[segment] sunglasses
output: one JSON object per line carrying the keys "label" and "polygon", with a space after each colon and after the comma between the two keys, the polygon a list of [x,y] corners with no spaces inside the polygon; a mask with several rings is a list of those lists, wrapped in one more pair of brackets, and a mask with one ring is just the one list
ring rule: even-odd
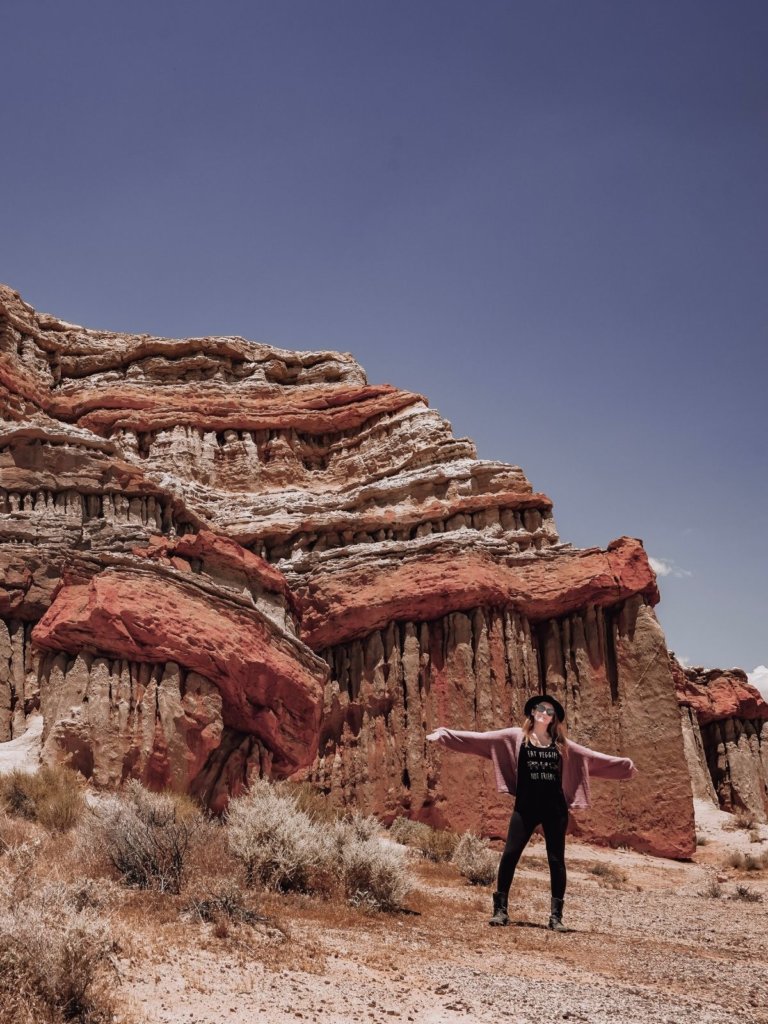
{"label": "sunglasses", "polygon": [[555,713],[555,709],[548,705],[540,704],[534,707],[534,712],[543,713],[550,717],[553,717]]}

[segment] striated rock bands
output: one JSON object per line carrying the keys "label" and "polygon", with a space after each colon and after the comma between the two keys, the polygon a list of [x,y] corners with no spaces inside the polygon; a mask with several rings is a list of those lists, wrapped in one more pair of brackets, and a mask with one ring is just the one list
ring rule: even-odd
{"label": "striated rock bands", "polygon": [[633,784],[595,784],[592,811],[575,816],[573,827],[584,836],[674,856],[689,856],[694,844],[692,803],[681,722],[664,639],[653,612],[659,593],[641,543],[628,537],[584,552],[559,541],[550,498],[534,491],[520,467],[478,459],[472,441],[457,437],[424,397],[387,385],[371,385],[351,355],[333,352],[290,352],[236,338],[161,339],[88,330],[36,312],[10,289],[0,286],[0,674],[0,739],[23,732],[26,715],[39,705],[45,717],[44,758],[69,761],[98,785],[116,786],[129,777],[196,793],[219,810],[256,775],[310,777],[339,804],[354,804],[386,818],[405,813],[449,827],[503,834],[511,804],[495,792],[488,763],[439,751],[424,739],[437,724],[484,730],[519,720],[527,696],[545,687],[566,705],[572,736],[592,746],[633,757],[641,772]]}
{"label": "striated rock bands", "polygon": [[726,811],[745,810],[759,821],[768,820],[768,704],[748,681],[746,673],[738,669],[723,670],[698,667],[684,668],[672,654],[670,661],[682,717],[687,759],[696,795],[707,797]]}

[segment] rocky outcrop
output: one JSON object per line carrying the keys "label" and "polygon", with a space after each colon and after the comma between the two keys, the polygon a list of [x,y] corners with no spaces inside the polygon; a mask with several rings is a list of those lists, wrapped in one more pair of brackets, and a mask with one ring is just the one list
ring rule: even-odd
{"label": "rocky outcrop", "polygon": [[10,739],[38,704],[45,714],[45,757],[69,760],[102,786],[133,776],[198,793],[219,809],[256,774],[312,778],[334,800],[388,817],[404,813],[445,826],[503,834],[510,803],[495,792],[488,763],[439,751],[424,739],[437,724],[480,730],[519,720],[527,696],[545,687],[565,704],[575,739],[635,759],[641,774],[630,783],[595,783],[592,810],[574,817],[574,828],[588,838],[683,857],[694,849],[693,811],[680,720],[664,639],[653,612],[659,593],[641,543],[628,537],[583,552],[559,541],[549,497],[534,491],[520,467],[478,459],[472,441],[458,437],[422,396],[387,385],[370,385],[351,355],[332,352],[290,352],[236,338],[163,339],[86,330],[34,311],[9,289],[0,288],[0,567],[0,617],[0,729]]}
{"label": "rocky outcrop", "polygon": [[722,670],[699,667],[684,668],[672,654],[670,661],[681,711],[687,758],[695,795],[706,797],[726,811],[746,810],[759,821],[768,821],[768,704],[749,682],[746,673],[739,669]]}

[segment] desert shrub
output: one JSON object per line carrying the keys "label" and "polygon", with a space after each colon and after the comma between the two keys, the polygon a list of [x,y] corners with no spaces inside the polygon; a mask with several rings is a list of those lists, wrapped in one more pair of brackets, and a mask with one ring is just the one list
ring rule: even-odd
{"label": "desert shrub", "polygon": [[717,899],[721,898],[723,894],[721,884],[713,877],[704,889],[699,892],[699,895],[706,898]]}
{"label": "desert shrub", "polygon": [[467,831],[460,838],[453,854],[452,861],[459,871],[471,884],[484,885],[490,884],[495,880],[498,868],[498,857],[490,848],[488,840],[479,837]]}
{"label": "desert shrub", "polygon": [[749,838],[751,843],[761,843],[764,841],[760,830],[757,826],[750,830],[749,834]]}
{"label": "desert shrub", "polygon": [[744,868],[748,871],[760,871],[768,867],[768,854],[759,854],[761,855],[746,854],[744,858]]}
{"label": "desert shrub", "polygon": [[435,829],[426,824],[398,816],[393,822],[389,830],[391,838],[395,841],[415,849],[422,853],[425,858],[435,862],[449,861],[452,857],[460,838],[453,832]]}
{"label": "desert shrub", "polygon": [[737,885],[733,898],[748,902],[760,902],[763,898],[761,893],[751,889],[745,885]]}
{"label": "desert shrub", "polygon": [[754,814],[750,811],[744,809],[736,810],[734,817],[734,823],[738,829],[750,830],[756,827],[757,823]]}
{"label": "desert shrub", "polygon": [[332,805],[328,796],[315,786],[308,782],[294,782],[283,780],[271,784],[274,792],[280,797],[290,799],[296,807],[310,818],[313,822],[331,824],[344,816],[344,811]]}
{"label": "desert shrub", "polygon": [[392,840],[407,846],[418,846],[420,839],[429,830],[429,826],[419,822],[403,817],[396,817],[389,828],[389,833]]}
{"label": "desert shrub", "polygon": [[726,859],[726,864],[731,867],[738,869],[743,869],[745,862],[745,858],[743,853],[739,851],[732,851]]}
{"label": "desert shrub", "polygon": [[81,839],[85,845],[109,862],[117,871],[125,884],[177,894],[183,886],[189,857],[194,848],[204,842],[214,827],[192,801],[169,794],[151,793],[134,780],[128,784],[124,797],[111,797],[92,810],[85,822]]}
{"label": "desert shrub", "polygon": [[66,831],[76,825],[83,815],[85,804],[76,773],[66,768],[45,766],[33,773],[17,769],[0,776],[0,804],[7,813],[38,822],[49,830]]}
{"label": "desert shrub", "polygon": [[380,837],[381,831],[381,824],[375,816],[371,815],[366,816],[356,811],[345,814],[341,821],[348,829],[350,834],[356,838],[364,841]]}
{"label": "desert shrub", "polygon": [[243,892],[239,885],[231,881],[199,897],[191,899],[182,912],[189,917],[195,917],[203,922],[216,924],[225,919],[230,921],[252,925],[267,922],[267,918],[247,906]]}
{"label": "desert shrub", "polygon": [[589,872],[609,883],[616,884],[620,884],[627,881],[627,877],[626,873],[609,864],[601,862],[596,862],[588,867]]}
{"label": "desert shrub", "polygon": [[111,986],[114,981],[114,961],[115,945],[108,922],[101,920],[93,909],[78,906],[80,896],[63,885],[47,886],[10,909],[0,912],[0,1019],[22,1024],[56,1024],[65,1021],[76,1021],[91,1024],[107,1023],[115,1019]]}
{"label": "desert shrub", "polygon": [[741,829],[746,830],[754,830],[757,826],[757,822],[753,813],[743,808],[734,811],[729,821],[722,825],[723,830],[732,831]]}
{"label": "desert shrub", "polygon": [[384,845],[378,838],[361,839],[351,834],[342,845],[340,859],[342,880],[347,898],[353,905],[376,911],[393,911],[402,908],[405,898],[411,890],[411,882],[400,850]]}
{"label": "desert shrub", "polygon": [[0,814],[0,857],[4,854],[8,853],[34,839],[38,830],[34,824],[24,819],[15,818],[4,814]]}
{"label": "desert shrub", "polygon": [[428,833],[419,844],[422,854],[429,860],[436,862],[445,862],[451,860],[456,849],[460,838],[457,834],[449,831],[430,828]]}
{"label": "desert shrub", "polygon": [[696,833],[696,845],[699,846],[707,845],[709,841],[707,836],[701,833]]}
{"label": "desert shrub", "polygon": [[283,796],[266,780],[256,780],[246,794],[231,801],[225,816],[227,838],[231,852],[244,865],[249,886],[258,883],[275,890],[328,891],[333,871],[331,861],[332,842],[329,831],[315,824],[305,811],[301,810],[291,798]]}

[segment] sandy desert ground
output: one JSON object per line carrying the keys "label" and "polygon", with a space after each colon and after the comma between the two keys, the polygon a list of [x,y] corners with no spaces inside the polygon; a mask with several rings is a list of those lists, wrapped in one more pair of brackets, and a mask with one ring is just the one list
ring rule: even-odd
{"label": "sandy desert ground", "polygon": [[[158,1024],[213,1024],[224,1020],[245,1024],[259,1018],[275,1022],[387,1022],[395,1020],[449,1024],[474,1021],[525,1024],[563,1020],[593,1024],[634,1024],[651,1020],[663,1024],[719,1024],[734,1019],[746,1024],[768,1021],[768,872],[745,872],[724,865],[731,850],[768,849],[768,828],[763,843],[752,843],[744,832],[721,831],[721,823],[731,817],[701,805],[699,829],[707,838],[692,864],[667,861],[622,850],[603,850],[570,841],[568,849],[569,883],[564,919],[571,930],[561,935],[547,930],[548,878],[542,842],[531,844],[515,879],[509,928],[489,928],[490,890],[472,888],[450,867],[414,860],[419,883],[407,914],[366,916],[339,906],[333,914],[316,900],[294,896],[273,896],[262,901],[262,909],[288,929],[288,941],[253,936],[242,945],[213,937],[210,925],[195,941],[170,924],[168,934],[158,934],[145,955],[125,964],[123,988],[139,1015]],[[764,899],[751,902],[736,897],[739,883]],[[721,896],[701,895],[720,878]]]}
{"label": "sandy desert ground", "polygon": [[[768,825],[752,833],[732,827],[733,817],[697,801],[697,831],[703,839],[692,862],[669,861],[628,851],[596,848],[569,839],[567,851],[569,878],[564,917],[568,933],[548,932],[549,887],[543,841],[536,836],[520,862],[510,901],[510,927],[489,928],[491,889],[470,886],[451,865],[430,863],[408,850],[416,884],[403,913],[373,915],[337,902],[295,894],[253,895],[253,905],[267,922],[255,924],[209,924],[187,911],[189,896],[154,896],[121,888],[115,920],[123,937],[116,993],[128,1019],[149,1024],[250,1024],[254,1021],[350,1024],[399,1020],[439,1024],[507,1021],[513,1024],[569,1021],[593,1024],[711,1024],[768,1022],[768,870],[749,870],[729,864],[735,850],[757,857],[768,851]],[[1,768],[34,762],[33,743],[19,744],[15,756],[7,743]]]}

